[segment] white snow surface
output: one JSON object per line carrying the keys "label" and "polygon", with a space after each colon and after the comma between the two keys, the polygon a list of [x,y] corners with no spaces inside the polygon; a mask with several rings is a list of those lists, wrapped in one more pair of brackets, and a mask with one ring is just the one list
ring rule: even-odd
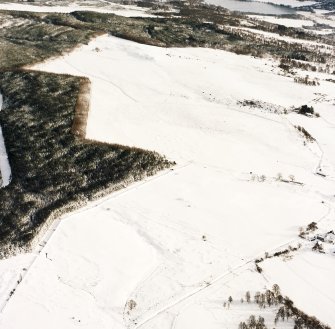
{"label": "white snow surface", "polygon": [[[128,188],[63,218],[46,245],[29,269],[0,316],[0,327],[5,329],[34,328],[184,328],[237,328],[238,322],[249,318],[248,308],[243,311],[223,310],[222,303],[230,294],[239,299],[248,290],[261,290],[268,284],[254,269],[253,260],[268,251],[278,250],[297,240],[298,228],[311,222],[329,220],[329,210],[333,205],[335,159],[332,151],[335,145],[334,86],[329,81],[313,87],[294,83],[292,79],[277,74],[277,63],[210,49],[167,49],[138,44],[108,36],[102,36],[65,56],[34,66],[34,69],[87,76],[92,81],[91,100],[87,131],[88,138],[158,151],[177,163],[176,167]],[[313,105],[323,118],[307,118],[292,114],[287,116],[255,108],[242,107],[238,101],[254,99],[267,103],[269,108],[298,106],[304,104]],[[325,288],[302,289],[290,283],[287,275],[279,280],[282,288],[299,301],[303,298],[314,298],[314,291],[322,292]],[[308,126],[319,142],[304,146],[303,139],[292,125],[297,123]],[[274,180],[279,172],[286,178],[292,174],[302,185],[284,183]],[[333,312],[319,312],[320,320],[334,326],[335,318]],[[334,272],[332,266],[325,262],[326,283]],[[16,273],[19,277],[22,267],[17,256],[11,262],[17,261]],[[5,264],[0,270],[0,278],[9,273]],[[327,178],[315,174],[315,169],[322,169]],[[328,301],[327,307],[335,308],[335,301]],[[264,183],[256,178],[265,175]]]}
{"label": "white snow surface", "polygon": [[[308,314],[313,315],[321,319],[327,319],[327,324],[333,329],[335,325],[334,309],[335,297],[335,287],[333,283],[333,278],[335,270],[334,256],[324,255],[311,251],[300,254],[287,261],[283,262],[281,259],[275,258],[265,262],[263,266],[266,272],[267,278],[273,282],[275,282],[284,288],[283,293],[288,294],[294,301],[296,306]],[[313,291],[313,296],[311,299],[311,291]]]}
{"label": "white snow surface", "polygon": [[0,2],[0,10],[12,10],[19,11],[38,12],[53,13],[51,12],[64,13],[69,13],[75,11],[92,11],[102,13],[112,13],[116,14],[120,16],[131,17],[154,17],[154,15],[147,13],[145,8],[141,8],[136,6],[126,5],[122,5],[108,2],[108,6],[85,6],[78,4],[74,2],[67,6],[62,6],[54,5],[50,6],[44,5],[35,5],[24,3]]}
{"label": "white snow surface", "polygon": [[316,3],[315,1],[308,1],[290,0],[252,0],[252,1],[269,3],[271,4],[287,6],[296,8],[305,6],[312,5]]}
{"label": "white snow surface", "polygon": [[316,11],[316,13],[304,12],[298,12],[299,14],[307,18],[305,19],[310,19],[314,21],[319,24],[324,24],[329,26],[334,29],[335,27],[335,18],[333,15],[329,15],[329,16],[324,15],[324,12]]}
{"label": "white snow surface", "polygon": [[228,27],[232,30],[237,30],[242,31],[256,35],[258,35],[263,38],[267,39],[278,40],[283,41],[289,43],[294,43],[301,44],[310,49],[312,49],[316,50],[317,47],[320,52],[327,54],[334,54],[335,48],[333,45],[330,45],[308,40],[290,37],[288,36],[283,36],[273,32],[269,32],[255,29],[246,27],[238,27],[230,26]]}
{"label": "white snow surface", "polygon": [[274,24],[277,24],[289,27],[293,27],[297,28],[305,26],[313,26],[314,24],[315,23],[311,20],[297,19],[288,18],[284,18],[276,16],[272,16],[254,15],[247,15],[250,17],[256,19]]}
{"label": "white snow surface", "polygon": [[[3,187],[7,186],[10,182],[11,178],[11,170],[10,165],[8,159],[6,148],[1,126],[0,127],[0,188]],[[2,108],[3,98],[3,97],[0,93],[0,112]]]}

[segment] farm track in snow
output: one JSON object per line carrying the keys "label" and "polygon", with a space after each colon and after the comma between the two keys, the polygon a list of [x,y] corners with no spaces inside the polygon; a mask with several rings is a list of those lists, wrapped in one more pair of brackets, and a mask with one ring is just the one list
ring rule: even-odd
{"label": "farm track in snow", "polygon": [[[175,301],[166,305],[152,313],[145,316],[145,313],[133,320],[136,325],[132,326],[127,325],[126,320],[125,324],[128,328],[137,329],[141,328],[146,324],[153,320],[158,316],[163,313],[189,300],[193,297],[199,295],[203,292],[211,289],[214,285],[226,283],[230,281],[229,276],[235,272],[250,269],[250,264],[255,262],[258,258],[263,256],[263,254],[251,258],[240,264],[223,273],[212,280],[207,282],[207,284],[199,287],[179,298]],[[296,238],[291,240],[273,248],[266,251],[270,254],[280,251],[286,248],[292,244],[300,242],[300,238]],[[327,202],[326,205],[328,209],[326,213],[320,218],[316,221],[318,224],[329,218],[334,215],[334,204]],[[322,164],[324,157],[324,152],[319,142],[316,141],[317,145],[320,150],[320,155],[317,166],[313,172],[316,174],[321,167],[322,169]],[[288,122],[288,130],[291,126],[294,130],[294,125],[290,121],[290,120],[282,116],[283,122]],[[140,284],[145,281],[150,280],[153,275],[157,270],[157,267],[149,276],[142,280]],[[125,320],[125,315],[127,310],[128,305],[126,304],[123,312]],[[137,322],[137,319],[142,317],[143,315],[144,319]],[[266,275],[262,273],[262,274],[266,280]],[[223,280],[227,278],[226,282]],[[240,111],[240,112],[244,113],[244,111]],[[330,179],[327,176],[326,179]],[[179,316],[177,314],[176,318]],[[318,191],[314,191],[315,193]]]}
{"label": "farm track in snow", "polygon": [[52,223],[32,253],[34,255],[32,260],[26,268],[21,270],[18,274],[14,285],[9,289],[14,293],[6,298],[6,300],[1,304],[0,302],[0,314],[3,313],[8,303],[18,287],[24,280],[24,279],[33,267],[38,258],[46,256],[44,249],[45,248],[62,221],[66,220],[74,216],[87,211],[94,208],[98,207],[104,203],[137,189],[141,186],[164,177],[165,176],[182,170],[191,164],[191,162],[179,165],[177,165],[171,169],[164,170],[164,171],[151,177],[149,177],[137,183],[135,183],[121,190],[111,194],[98,200],[93,202],[87,206],[71,213],[67,214],[56,220]]}

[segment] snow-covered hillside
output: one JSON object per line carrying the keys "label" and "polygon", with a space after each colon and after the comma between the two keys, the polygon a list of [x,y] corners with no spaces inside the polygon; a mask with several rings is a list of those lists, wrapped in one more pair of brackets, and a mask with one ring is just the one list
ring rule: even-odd
{"label": "snow-covered hillside", "polygon": [[[178,163],[175,168],[128,188],[65,218],[48,233],[46,245],[38,256],[30,255],[21,256],[1,262],[0,275],[3,285],[15,286],[16,277],[21,283],[7,304],[1,296],[5,306],[0,317],[1,328],[164,328],[237,328],[239,322],[260,311],[233,303],[228,309],[222,305],[230,295],[238,300],[249,290],[255,292],[278,282],[285,293],[297,301],[297,306],[304,310],[307,300],[318,294],[318,305],[327,305],[327,312],[305,309],[331,326],[335,326],[335,316],[328,308],[335,304],[324,291],[325,285],[331,283],[333,255],[321,255],[322,281],[317,267],[308,274],[316,283],[307,290],[306,283],[296,279],[294,286],[289,271],[278,277],[282,266],[265,262],[263,275],[255,271],[254,260],[266,253],[299,243],[299,227],[314,221],[330,229],[334,225],[333,216],[335,165],[334,150],[334,83],[322,80],[318,87],[294,83],[293,79],[279,74],[277,64],[270,60],[252,58],[212,49],[166,49],[142,45],[108,36],[101,37],[63,57],[37,65],[33,69],[87,76],[92,81],[91,102],[87,131],[88,138],[158,151]],[[302,104],[312,105],[320,118],[285,113]],[[305,126],[317,142],[307,142],[294,125]],[[295,273],[301,278],[305,272],[303,263],[297,260],[293,265],[299,269]],[[272,310],[265,315],[269,327],[273,326]],[[253,107],[245,104],[261,104]]]}

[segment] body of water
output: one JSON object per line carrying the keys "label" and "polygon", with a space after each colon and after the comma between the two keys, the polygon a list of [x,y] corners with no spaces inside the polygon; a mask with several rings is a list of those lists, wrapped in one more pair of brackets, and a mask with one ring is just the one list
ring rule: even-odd
{"label": "body of water", "polygon": [[295,10],[291,8],[282,6],[265,3],[250,1],[228,0],[205,0],[207,3],[219,6],[221,6],[230,10],[245,13],[265,14],[272,15],[277,15],[294,14]]}

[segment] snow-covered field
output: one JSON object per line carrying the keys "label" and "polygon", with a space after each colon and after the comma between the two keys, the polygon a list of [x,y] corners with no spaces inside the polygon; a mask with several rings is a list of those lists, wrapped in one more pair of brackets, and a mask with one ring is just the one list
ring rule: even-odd
{"label": "snow-covered field", "polygon": [[272,4],[279,5],[288,6],[296,8],[299,7],[312,5],[316,3],[315,1],[310,1],[290,0],[252,0],[252,1],[269,3]]}
{"label": "snow-covered field", "polygon": [[[314,32],[320,34],[326,34],[335,32],[335,20],[334,16],[330,15],[326,15],[330,11],[322,10],[315,10],[313,13],[304,11],[298,11],[297,14],[302,17],[305,17],[305,19],[300,19],[284,18],[276,16],[252,15],[250,17],[271,23],[283,25],[289,27],[294,27],[298,28],[307,27],[311,27],[314,25],[319,24],[324,25],[329,27],[327,28],[323,27],[323,28],[318,27],[314,29],[308,29]],[[300,2],[303,4],[305,2]]]}
{"label": "snow-covered field", "polygon": [[[328,311],[318,312],[311,306],[305,311],[319,316],[321,321],[335,327],[334,301],[324,292],[334,273],[331,256],[322,260],[323,272],[316,267],[309,271],[309,280],[315,280],[316,284],[306,289],[306,283],[296,279],[293,285],[288,270],[280,276],[282,265],[265,266],[264,277],[255,271],[253,261],[264,254],[298,242],[298,228],[314,221],[334,226],[332,214],[335,182],[334,133],[334,84],[324,81],[313,87],[294,83],[291,78],[278,75],[277,64],[270,60],[258,59],[210,49],[166,49],[142,45],[108,36],[101,37],[65,56],[37,65],[33,69],[87,76],[92,80],[91,103],[87,131],[87,138],[155,150],[178,162],[176,167],[93,204],[65,218],[53,228],[54,232],[39,255],[24,255],[0,262],[0,286],[15,285],[15,280],[22,280],[9,302],[5,304],[6,294],[0,296],[5,306],[0,317],[0,327],[5,329],[32,328],[176,328],[180,329],[209,328],[237,328],[239,322],[258,312],[256,308],[232,304],[229,310],[222,306],[230,294],[239,300],[247,290],[255,292],[278,281],[283,291],[303,307],[318,293],[320,306],[324,301]],[[312,105],[322,118],[307,118],[296,114],[284,115],[281,109],[305,104]],[[304,125],[318,141],[306,144],[292,124]],[[244,106],[238,102],[251,99],[261,101],[267,110]],[[304,262],[297,261],[291,265],[301,277],[306,273]],[[279,173],[286,179],[291,175],[302,185],[275,180]],[[327,178],[314,174],[320,168]],[[264,317],[271,321],[270,313]]]}
{"label": "snow-covered field", "polygon": [[[6,149],[1,126],[0,127],[0,188],[4,186],[6,186],[10,183],[11,175],[11,169],[9,163]],[[0,93],[0,111],[1,111],[3,99],[2,95]]]}
{"label": "snow-covered field", "polygon": [[234,30],[244,31],[252,34],[262,36],[264,39],[277,40],[283,41],[289,43],[294,43],[303,45],[308,49],[313,49],[316,51],[317,48],[319,52],[327,54],[334,54],[335,48],[333,45],[330,45],[307,40],[303,39],[295,38],[287,36],[283,36],[276,33],[259,30],[245,27],[241,27],[229,26],[229,29]]}
{"label": "snow-covered field", "polygon": [[[301,13],[301,17],[306,16],[306,19],[280,18],[282,17],[274,16],[250,15],[248,16],[251,18],[267,22],[274,24],[277,24],[289,27],[300,28],[304,28],[314,33],[319,34],[328,34],[335,33],[335,21],[328,19],[324,16],[317,15],[313,14],[314,15],[308,15],[311,13]],[[327,28],[321,28],[315,25],[318,24],[324,24],[328,26]]]}
{"label": "snow-covered field", "polygon": [[[333,283],[333,278],[335,270],[334,256],[323,255],[312,251],[307,251],[292,258],[292,260],[284,262],[279,259],[273,259],[267,262],[263,266],[267,276],[272,281],[278,282],[279,286],[285,287],[284,293],[289,294],[297,306],[309,314],[313,314],[321,319],[334,319],[335,287]],[[333,328],[335,324],[335,321],[329,321],[329,325]],[[299,286],[299,290],[295,289]],[[310,295],[313,291],[313,296]]]}
{"label": "snow-covered field", "polygon": [[51,6],[41,5],[35,5],[24,3],[0,2],[0,10],[13,10],[17,11],[40,12],[47,12],[69,13],[75,11],[93,11],[101,13],[113,13],[121,16],[130,17],[153,17],[154,15],[147,13],[145,8],[141,8],[136,6],[126,5],[122,5],[109,2],[103,6],[99,7],[95,6],[84,5],[78,4],[75,1],[67,6],[61,6],[55,5]]}
{"label": "snow-covered field", "polygon": [[232,11],[236,11],[246,13],[253,13],[267,15],[278,15],[293,14],[295,10],[287,6],[280,6],[269,3],[264,2],[252,1],[228,0],[206,0],[205,2],[213,5],[220,6]]}
{"label": "snow-covered field", "polygon": [[314,22],[310,20],[297,19],[287,18],[283,18],[276,16],[271,16],[253,15],[249,15],[249,17],[263,21],[264,21],[275,24],[283,25],[289,27],[293,27],[297,28],[305,26],[313,26]]}
{"label": "snow-covered field", "polygon": [[335,27],[335,17],[330,15],[331,16],[323,15],[328,12],[322,11],[317,11],[316,9],[316,13],[304,12],[297,12],[301,15],[306,17],[306,19],[310,19],[314,21],[319,24],[324,24],[329,26],[334,29]]}

